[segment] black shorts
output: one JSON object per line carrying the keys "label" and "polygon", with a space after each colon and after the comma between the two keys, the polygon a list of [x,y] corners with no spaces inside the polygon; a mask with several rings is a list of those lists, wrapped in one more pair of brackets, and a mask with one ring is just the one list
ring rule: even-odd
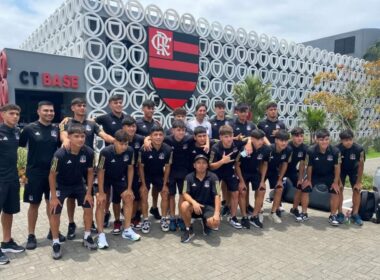
{"label": "black shorts", "polygon": [[151,185],[159,192],[161,192],[163,187],[163,175],[161,176],[157,176],[147,177],[145,178],[146,186],[149,192]]}
{"label": "black shorts", "polygon": [[169,192],[170,196],[175,196],[177,192],[177,188],[178,188],[178,192],[181,196],[183,192],[184,181],[184,177],[180,178],[171,177],[173,178],[169,178]]}
{"label": "black shorts", "polygon": [[351,187],[353,188],[353,187],[356,183],[357,182],[358,174],[356,170],[350,172],[346,171],[341,171],[341,175],[340,175],[343,186],[345,186],[346,178],[348,176],[350,183]]}
{"label": "black shorts", "polygon": [[298,173],[296,172],[292,172],[290,173],[286,173],[286,175],[284,177],[288,178],[291,182],[293,186],[294,187],[298,189],[300,189],[298,185],[297,187],[298,179]]}
{"label": "black shorts", "polygon": [[232,192],[238,191],[239,189],[239,181],[236,175],[231,175],[233,176],[224,177],[220,177],[219,180],[225,182],[227,189],[227,191]]}
{"label": "black shorts", "polygon": [[19,212],[20,212],[20,185],[18,180],[13,180],[15,181],[5,182],[0,182],[0,214],[3,210],[4,213],[9,214],[15,214]]}
{"label": "black shorts", "polygon": [[35,204],[39,204],[42,200],[42,196],[44,196],[45,200],[49,200],[50,194],[50,189],[49,185],[48,176],[28,176],[28,181],[26,185],[25,186],[23,200],[26,203]]}
{"label": "black shorts", "polygon": [[275,189],[277,187],[278,175],[279,174],[267,174],[266,180],[267,179],[269,181],[270,189]]}
{"label": "black shorts", "polygon": [[316,178],[312,178],[313,188],[317,185],[324,185],[328,187],[329,193],[336,194],[336,192],[332,189],[332,185],[334,181],[334,178],[332,177],[314,177]]}
{"label": "black shorts", "polygon": [[[132,183],[132,187],[133,193],[135,198],[134,201],[140,201],[141,197],[140,194],[140,190],[141,182],[139,180],[139,176],[137,175],[138,173],[134,173],[134,175]],[[136,172],[136,170],[134,171]]]}
{"label": "black shorts", "polygon": [[204,207],[201,207],[202,211],[202,213],[201,215],[197,215],[194,211],[192,214],[192,218],[196,219],[199,218],[203,218],[207,219],[212,217],[214,216],[215,208],[209,205],[205,205]]}
{"label": "black shorts", "polygon": [[253,191],[257,191],[259,188],[261,179],[261,175],[259,174],[252,174],[254,175],[243,176],[244,181],[248,189],[249,185],[250,183]]}
{"label": "black shorts", "polygon": [[[78,206],[82,206],[84,208],[91,208],[91,206],[87,201],[84,205],[84,199],[86,194],[86,190],[85,186],[81,185],[75,186],[69,186],[57,185],[57,191],[56,189],[57,196],[61,204],[62,205],[63,205],[66,198],[73,198],[77,200],[77,204]],[[60,214],[62,210],[62,206],[58,205],[54,214]]]}

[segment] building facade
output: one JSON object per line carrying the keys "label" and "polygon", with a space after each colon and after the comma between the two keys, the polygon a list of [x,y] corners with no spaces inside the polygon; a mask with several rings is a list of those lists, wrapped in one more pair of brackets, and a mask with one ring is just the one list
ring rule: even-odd
{"label": "building facade", "polygon": [[[124,96],[124,110],[136,117],[142,116],[141,105],[145,99],[154,99],[157,105],[155,116],[165,126],[169,126],[172,118],[173,103],[168,103],[163,96],[181,95],[175,89],[191,91],[189,99],[183,106],[190,112],[188,118],[192,117],[196,104],[203,102],[208,105],[210,117],[214,114],[212,109],[215,101],[222,100],[226,103],[228,113],[232,114],[234,105],[233,85],[242,81],[249,75],[257,75],[263,82],[271,85],[272,98],[278,102],[281,119],[291,128],[300,124],[299,112],[312,105],[305,105],[304,101],[312,92],[324,90],[339,93],[344,89],[348,81],[363,83],[367,81],[363,68],[365,61],[351,56],[338,54],[319,48],[296,43],[228,25],[224,26],[218,22],[209,22],[203,18],[196,19],[190,14],[179,15],[173,8],[162,12],[156,5],[142,6],[138,1],[132,0],[125,2],[121,0],[104,1],[86,0],[66,0],[21,46],[22,50],[58,56],[67,61],[76,58],[83,62],[84,66],[82,78],[85,88],[77,93],[85,96],[90,107],[89,118],[107,112],[108,97],[116,93]],[[373,107],[378,100],[368,99],[363,103],[359,137],[368,136],[373,133],[369,120],[379,118]],[[313,79],[314,75],[322,71],[336,72],[338,79],[333,82],[314,86]],[[153,71],[154,66],[166,70],[165,75],[173,80],[180,81],[167,83],[158,90],[159,84],[152,79],[162,74]],[[328,126],[335,139],[340,129],[335,122],[330,121]],[[9,92],[9,100],[19,102],[15,92]],[[345,71],[338,69],[336,65],[344,65]],[[198,40],[198,47],[189,46]],[[75,72],[67,70],[68,75]],[[9,68],[17,68],[16,64]]]}

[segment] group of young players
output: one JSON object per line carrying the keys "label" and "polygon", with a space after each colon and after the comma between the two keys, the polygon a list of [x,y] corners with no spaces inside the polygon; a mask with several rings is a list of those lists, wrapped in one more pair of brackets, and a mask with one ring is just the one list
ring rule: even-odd
{"label": "group of young players", "polygon": [[[298,126],[290,131],[291,140],[283,122],[278,119],[277,104],[272,102],[267,105],[266,116],[257,126],[249,120],[249,105],[240,103],[235,107],[236,117],[232,120],[225,115],[225,103],[219,101],[215,102],[215,116],[208,121],[206,104],[198,104],[195,109],[195,116],[193,120],[186,121],[186,110],[182,108],[174,109],[172,127],[165,131],[159,123],[153,119],[155,104],[150,100],[144,101],[142,107],[143,117],[136,120],[123,112],[123,96],[115,95],[109,99],[110,113],[99,116],[92,120],[86,119],[86,100],[77,97],[71,101],[72,117],[64,119],[59,126],[52,123],[54,116],[54,105],[44,100],[37,105],[38,120],[25,126],[21,131],[18,127],[20,107],[14,104],[5,105],[0,109],[3,122],[0,126],[0,206],[3,237],[0,253],[0,264],[8,263],[7,252],[17,253],[26,250],[13,240],[11,232],[13,215],[20,211],[19,191],[20,187],[17,166],[17,147],[28,147],[24,202],[29,203],[27,249],[31,250],[37,247],[35,232],[39,207],[43,197],[46,202],[46,212],[51,226],[47,238],[52,240],[52,258],[59,259],[62,255],[61,245],[66,239],[73,240],[76,235],[76,225],[74,220],[75,202],[83,208],[84,231],[83,245],[91,250],[109,248],[104,229],[110,226],[111,203],[114,217],[112,234],[134,241],[142,239],[138,231],[148,235],[151,228],[149,213],[159,221],[162,232],[182,230],[181,242],[189,242],[194,235],[192,225],[194,219],[200,218],[204,234],[219,229],[221,216],[228,216],[230,225],[236,229],[263,228],[263,206],[267,180],[274,193],[269,216],[274,223],[281,223],[281,201],[284,188],[288,183],[297,189],[291,211],[297,222],[308,221],[309,194],[317,184],[326,184],[331,194],[329,223],[335,227],[343,222],[345,217],[342,212],[343,190],[347,175],[353,190],[353,209],[351,218],[356,225],[363,225],[358,212],[365,156],[362,146],[353,142],[354,134],[347,130],[340,133],[341,144],[332,147],[328,130],[322,129],[315,134],[315,143],[308,148],[304,143],[304,130]],[[60,216],[65,199],[69,223],[66,237],[60,233]],[[105,146],[96,158],[94,150],[95,136],[103,138]],[[149,210],[148,195],[151,188],[152,204]],[[254,195],[254,201],[251,207],[250,186]],[[176,195],[178,191],[178,215],[176,216]],[[161,216],[158,207],[159,194],[161,198]],[[91,231],[97,231],[97,239],[92,238]],[[239,207],[241,219],[237,219]]]}

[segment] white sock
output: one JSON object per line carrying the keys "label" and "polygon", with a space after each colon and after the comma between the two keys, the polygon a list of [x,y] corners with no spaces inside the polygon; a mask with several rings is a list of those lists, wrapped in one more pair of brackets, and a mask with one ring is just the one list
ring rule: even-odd
{"label": "white sock", "polygon": [[53,245],[56,244],[60,244],[59,239],[60,238],[56,239],[53,239]]}
{"label": "white sock", "polygon": [[99,237],[105,237],[105,233],[104,232],[100,232],[102,233],[99,233]]}
{"label": "white sock", "polygon": [[84,234],[84,239],[86,239],[90,236],[91,232],[89,231],[85,231]]}

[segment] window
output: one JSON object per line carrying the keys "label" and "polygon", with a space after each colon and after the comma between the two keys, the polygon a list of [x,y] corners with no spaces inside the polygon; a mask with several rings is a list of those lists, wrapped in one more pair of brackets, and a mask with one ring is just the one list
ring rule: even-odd
{"label": "window", "polygon": [[346,54],[350,54],[355,52],[355,36],[351,36],[353,37],[342,38],[342,39],[335,40],[335,46],[334,51],[335,53]]}

